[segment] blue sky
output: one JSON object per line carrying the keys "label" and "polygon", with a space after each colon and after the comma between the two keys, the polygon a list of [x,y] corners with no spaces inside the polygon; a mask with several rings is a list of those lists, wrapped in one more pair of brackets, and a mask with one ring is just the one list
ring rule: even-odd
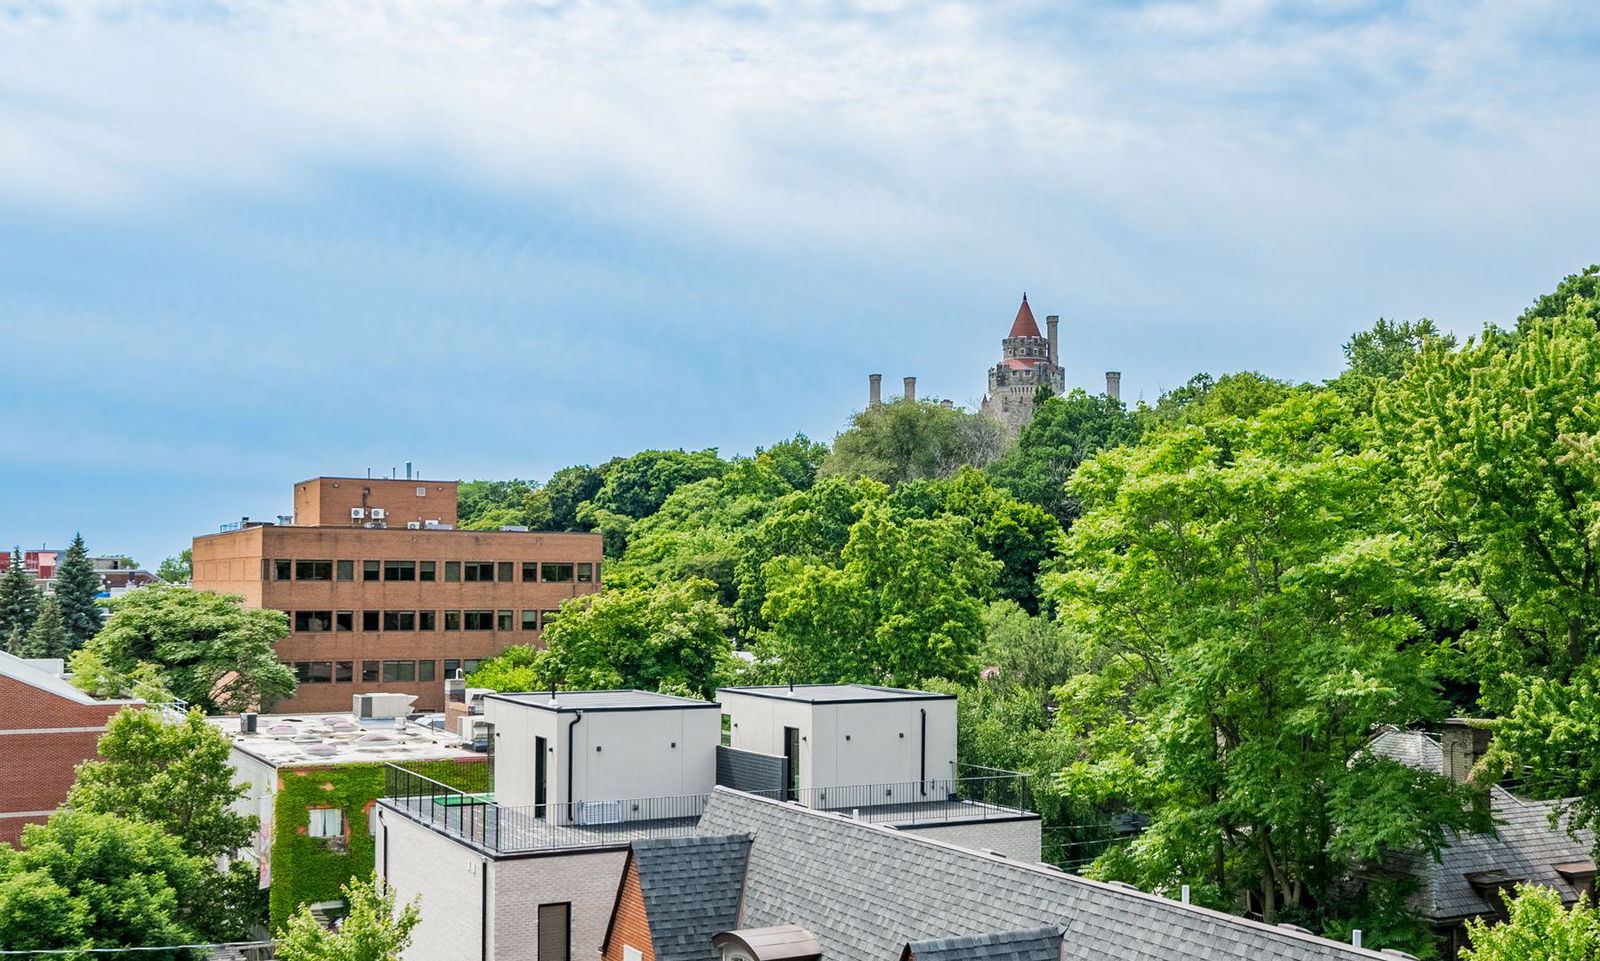
{"label": "blue sky", "polygon": [[829,439],[864,398],[866,373],[918,376],[921,392],[974,404],[1023,290],[1039,312],[1062,314],[1069,383],[1098,388],[1105,369],[1123,370],[1123,397],[1152,399],[1196,373],[1254,369],[1303,380],[1336,374],[1342,340],[1377,317],[1429,317],[1460,333],[1509,318],[1563,276],[1600,259],[1600,8],[1588,3],[1215,2],[1211,3],[782,2],[644,3],[277,0],[0,2],[0,371],[10,403],[0,439],[0,541],[59,544],[81,529],[93,547],[154,563],[226,519],[286,512],[293,480],[415,463],[435,478],[531,476],[652,446],[748,451],[799,431]]}

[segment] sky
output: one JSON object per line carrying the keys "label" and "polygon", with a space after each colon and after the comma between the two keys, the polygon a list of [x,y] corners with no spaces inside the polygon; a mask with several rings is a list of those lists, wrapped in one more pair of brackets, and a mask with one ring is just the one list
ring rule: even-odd
{"label": "sky", "polygon": [[1105,370],[1121,370],[1123,399],[1151,401],[1196,373],[1253,369],[1298,381],[1335,376],[1347,336],[1378,318],[1428,318],[1461,335],[1504,321],[1600,255],[1600,5],[1587,2],[1409,2],[1224,0],[1189,3],[819,0],[756,2],[0,0],[0,380],[9,399],[0,429],[0,543],[59,546],[80,530],[95,552],[130,554],[150,567],[228,520],[288,513],[294,481],[321,474],[386,474],[410,461],[428,478],[544,478],[557,468],[660,447],[746,453],[799,432],[829,440],[866,400],[867,373],[919,377],[919,393],[975,406],[1024,290],[1038,315],[1061,314],[1068,385],[1100,390]]}

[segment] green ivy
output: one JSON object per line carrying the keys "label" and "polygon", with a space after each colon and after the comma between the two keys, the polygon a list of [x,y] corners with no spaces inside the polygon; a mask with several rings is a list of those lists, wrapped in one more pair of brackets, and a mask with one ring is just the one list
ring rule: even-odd
{"label": "green ivy", "polygon": [[[354,877],[370,875],[374,870],[375,842],[369,828],[368,812],[372,803],[385,793],[385,766],[381,764],[349,764],[318,768],[286,769],[279,772],[280,787],[275,800],[274,837],[271,855],[270,920],[272,930],[279,930],[302,904],[341,900],[341,886]],[[473,790],[482,789],[485,772],[480,761],[454,762],[449,760],[406,764],[408,769],[447,784]],[[338,846],[334,840],[309,836],[310,808],[332,807],[344,811],[347,843]]]}

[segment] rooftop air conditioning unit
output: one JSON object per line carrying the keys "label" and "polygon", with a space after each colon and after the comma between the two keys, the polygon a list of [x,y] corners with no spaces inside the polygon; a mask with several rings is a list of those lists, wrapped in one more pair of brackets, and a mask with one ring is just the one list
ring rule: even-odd
{"label": "rooftop air conditioning unit", "polygon": [[487,753],[489,746],[490,725],[478,717],[464,716],[458,719],[458,735],[465,747],[473,751],[481,753]]}
{"label": "rooftop air conditioning unit", "polygon": [[416,695],[392,693],[373,693],[352,695],[352,711],[359,719],[391,719],[405,717],[410,711],[410,706],[416,699]]}
{"label": "rooftop air conditioning unit", "polygon": [[381,508],[372,508],[370,512],[372,519],[377,520],[383,520],[386,516],[386,511]]}
{"label": "rooftop air conditioning unit", "polygon": [[350,517],[353,519],[363,519],[366,515],[366,509],[359,507],[350,508]]}
{"label": "rooftop air conditioning unit", "polygon": [[412,530],[418,530],[422,528],[421,522],[417,521],[411,521],[406,524],[407,529]]}
{"label": "rooftop air conditioning unit", "polygon": [[599,801],[595,802],[579,802],[576,821],[583,825],[615,824],[624,821],[624,810],[622,801]]}

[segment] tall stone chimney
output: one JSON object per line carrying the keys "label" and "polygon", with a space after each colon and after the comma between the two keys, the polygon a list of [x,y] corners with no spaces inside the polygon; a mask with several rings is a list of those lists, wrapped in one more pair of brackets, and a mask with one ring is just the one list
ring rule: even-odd
{"label": "tall stone chimney", "polygon": [[1047,315],[1046,320],[1049,349],[1049,360],[1052,366],[1060,366],[1059,359],[1059,315]]}
{"label": "tall stone chimney", "polygon": [[912,376],[904,377],[904,396],[907,401],[916,401],[916,377]]}
{"label": "tall stone chimney", "polygon": [[1468,784],[1473,768],[1488,749],[1491,731],[1474,726],[1472,720],[1460,717],[1447,719],[1444,724],[1441,739],[1443,758],[1443,775],[1455,782],[1463,785]]}
{"label": "tall stone chimney", "polygon": [[1108,371],[1105,375],[1106,386],[1105,387],[1105,395],[1114,400],[1120,400],[1120,384],[1121,372],[1115,371]]}
{"label": "tall stone chimney", "polygon": [[869,407],[876,407],[881,405],[881,393],[882,375],[877,373],[869,374]]}

